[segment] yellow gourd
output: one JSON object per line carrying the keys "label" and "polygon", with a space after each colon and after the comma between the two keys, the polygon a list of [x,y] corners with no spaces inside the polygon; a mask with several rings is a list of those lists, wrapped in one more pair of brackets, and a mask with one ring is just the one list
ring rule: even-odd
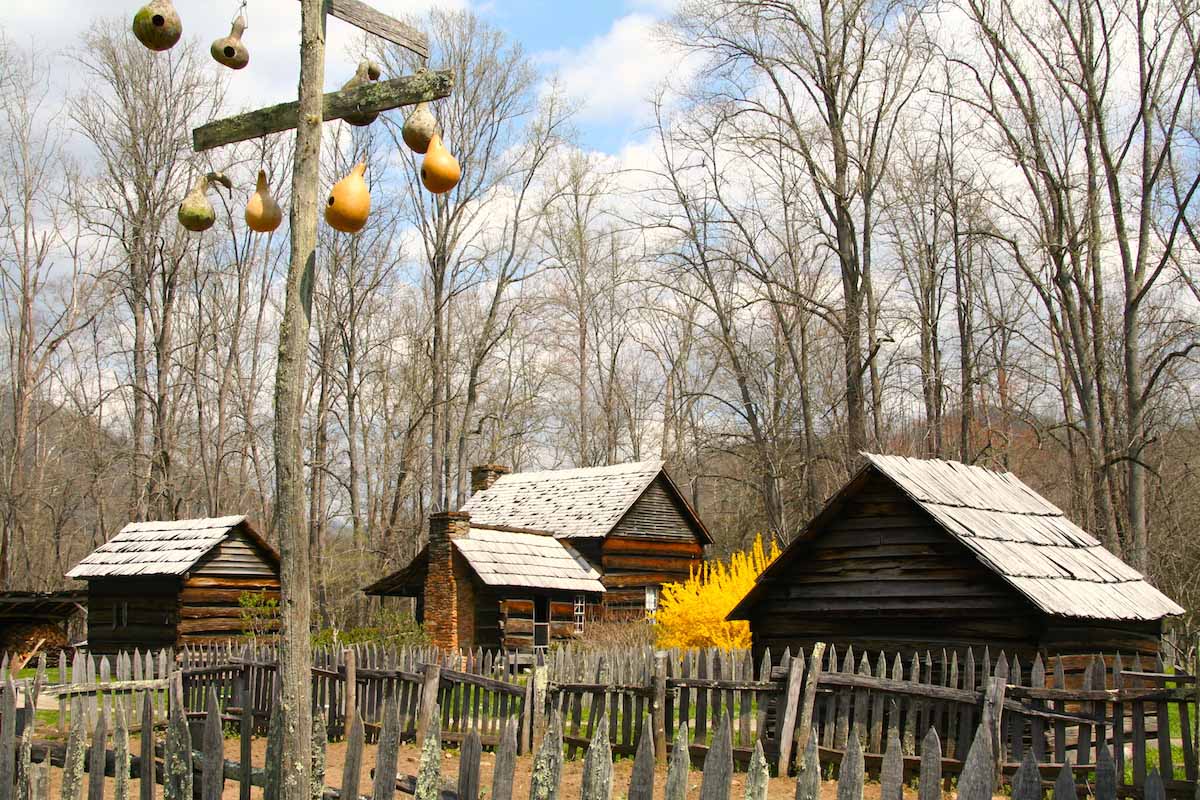
{"label": "yellow gourd", "polygon": [[180,39],[182,32],[181,19],[170,0],[153,0],[136,12],[132,25],[132,30],[136,38],[149,49],[156,51],[163,51],[169,49]]}
{"label": "yellow gourd", "polygon": [[283,215],[282,210],[270,192],[265,171],[259,170],[257,179],[256,190],[248,202],[245,211],[245,219],[248,226],[251,230],[262,233],[266,233],[276,230],[282,222]]}
{"label": "yellow gourd", "polygon": [[[359,64],[353,77],[342,86],[342,91],[349,90],[365,84],[371,81],[377,81],[382,74],[379,66],[368,60],[362,60]],[[361,127],[369,125],[378,118],[379,112],[352,113],[343,117],[349,124]]]}
{"label": "yellow gourd", "polygon": [[445,193],[457,185],[461,177],[461,169],[459,163],[444,145],[441,140],[440,136],[435,133],[431,138],[420,171],[423,184],[431,192],[435,194]]}
{"label": "yellow gourd", "polygon": [[328,197],[325,212],[325,217],[328,224],[336,230],[349,233],[356,233],[365,225],[370,211],[370,193],[364,178],[366,163],[360,161],[347,176],[333,186]]}
{"label": "yellow gourd", "polygon": [[437,125],[436,120],[430,110],[427,102],[421,102],[407,118],[402,130],[403,140],[410,149],[419,154],[425,154],[428,150],[432,137],[437,134]]}
{"label": "yellow gourd", "polygon": [[246,23],[244,17],[239,15],[232,24],[231,31],[228,36],[215,39],[210,48],[210,53],[217,62],[236,70],[244,68],[249,63],[249,53],[241,38],[246,28]]}
{"label": "yellow gourd", "polygon": [[215,223],[216,217],[215,211],[207,196],[207,190],[212,182],[219,183],[230,191],[233,183],[222,173],[211,172],[199,177],[194,185],[179,206],[177,217],[181,225],[189,231],[200,232],[207,230]]}

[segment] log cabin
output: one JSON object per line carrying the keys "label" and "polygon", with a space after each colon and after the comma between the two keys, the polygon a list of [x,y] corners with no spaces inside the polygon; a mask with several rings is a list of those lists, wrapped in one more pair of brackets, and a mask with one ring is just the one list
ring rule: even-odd
{"label": "log cabin", "polygon": [[434,514],[429,521],[429,544],[405,567],[365,588],[367,595],[415,597],[417,616],[437,646],[447,649],[478,647],[528,651],[578,636],[590,621],[606,618],[644,617],[654,613],[662,584],[683,580],[703,559],[704,547],[713,541],[701,519],[667,473],[661,460],[602,467],[516,473],[494,464],[472,469],[472,495],[459,511]]}
{"label": "log cabin", "polygon": [[748,621],[757,658],[767,649],[776,654],[822,642],[908,657],[915,651],[963,651],[984,646],[1029,660],[1036,654],[1158,653],[1164,620],[1184,610],[1014,475],[948,461],[865,454],[865,463],[758,579],[727,619]]}
{"label": "log cabin", "polygon": [[[279,556],[242,515],[216,518],[131,523],[73,567],[66,577],[87,581],[88,626],[87,645],[91,651],[103,653],[136,648],[178,647],[242,635],[247,624],[243,619],[241,603],[244,593],[261,593],[269,600],[279,600]],[[278,623],[268,619],[262,624],[272,630]]]}

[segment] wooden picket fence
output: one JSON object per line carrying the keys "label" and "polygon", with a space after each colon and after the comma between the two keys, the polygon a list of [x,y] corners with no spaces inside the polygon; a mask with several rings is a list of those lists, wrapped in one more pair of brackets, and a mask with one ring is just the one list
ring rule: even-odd
{"label": "wooden picket fence", "polygon": [[[75,713],[66,745],[48,745],[34,740],[34,718],[28,705],[24,714],[17,714],[14,683],[8,682],[0,706],[0,786],[14,787],[20,800],[77,800],[86,787],[88,800],[103,800],[106,776],[112,778],[111,798],[123,800],[136,796],[142,799],[220,800],[227,780],[237,781],[241,798],[249,798],[251,786],[261,787],[267,800],[278,797],[281,776],[282,711],[277,705],[271,715],[264,768],[224,760],[222,718],[215,687],[209,686],[198,743],[184,715],[182,676],[177,672],[170,680],[170,714],[162,746],[155,741],[152,724],[142,724],[141,756],[131,756],[129,724],[123,704],[114,706],[110,749],[107,713],[99,714],[88,745],[83,713]],[[440,711],[432,708],[416,775],[399,775],[398,757],[403,728],[396,699],[387,698],[373,772],[371,800],[392,799],[399,790],[422,800],[480,800],[482,739],[477,731],[469,731],[461,743],[455,787],[443,786]],[[1096,762],[1082,782],[1069,760],[1047,776],[1028,749],[1011,782],[1013,800],[1040,800],[1049,788],[1056,800],[1073,800],[1081,794],[1101,800],[1116,800],[1121,794],[1117,766],[1106,745],[1100,743]],[[1003,684],[1000,676],[985,685],[985,701],[955,784],[957,800],[991,800],[1000,784],[996,755],[1004,738],[997,714],[1003,707]],[[919,800],[943,800],[944,758],[936,728],[930,727],[923,736],[920,759],[905,758],[900,730],[889,730],[879,772],[881,800],[900,800],[907,777],[917,776]],[[690,782],[689,731],[686,721],[678,727],[670,753],[655,747],[652,724],[644,718],[626,796],[630,800],[653,800],[656,779],[655,761],[665,759],[668,765],[662,796],[668,800],[685,800]],[[312,796],[324,800],[359,799],[366,729],[352,705],[346,731],[346,755],[340,777],[325,774],[326,729],[319,713],[314,719],[312,746]],[[731,800],[734,768],[733,712],[717,709],[712,738],[703,758],[699,797],[703,800]],[[611,800],[614,788],[611,720],[607,706],[600,714],[584,756],[581,800]],[[561,714],[554,710],[533,763],[528,796],[540,800],[560,800],[565,742]],[[861,800],[866,776],[866,755],[861,744],[867,737],[856,722],[847,732],[847,747],[838,764],[837,797],[841,800]],[[490,794],[491,800],[513,800],[519,734],[518,719],[508,719],[498,742]],[[821,795],[821,770],[817,729],[807,728],[790,793],[799,800],[817,800]],[[742,795],[747,800],[766,800],[770,770],[761,739],[752,749]],[[1156,769],[1151,769],[1144,784],[1144,800],[1165,800],[1168,792]],[[50,797],[49,766],[63,770],[59,797]],[[143,717],[151,713],[149,695],[143,695]],[[338,790],[324,785],[330,778],[340,778]]]}
{"label": "wooden picket fence", "polygon": [[[111,713],[116,705],[121,704],[129,716],[140,709],[142,694],[151,696],[154,722],[166,720],[167,706],[166,699],[167,677],[174,668],[175,659],[171,649],[144,651],[139,650],[111,655],[101,655],[78,651],[70,658],[61,650],[54,665],[41,653],[32,669],[34,676],[29,685],[43,701],[43,708],[49,710],[56,705],[58,731],[66,732],[74,712],[83,713],[87,725],[94,725],[99,713]],[[0,666],[0,687],[9,679],[9,657],[5,656]],[[17,687],[23,687],[24,683],[17,681]]]}
{"label": "wooden picket fence", "polygon": [[[518,719],[518,746],[522,753],[532,744],[534,707],[532,681],[517,672],[513,660],[502,655],[477,651],[460,654],[442,653],[431,648],[379,648],[370,646],[340,650],[322,649],[315,651],[312,675],[312,706],[325,722],[327,740],[343,739],[348,728],[348,709],[356,709],[369,743],[379,738],[388,699],[394,701],[401,726],[401,741],[419,740],[430,722],[425,712],[437,705],[443,741],[462,741],[470,730],[478,732],[485,746],[498,746],[505,722],[510,718]],[[247,733],[264,735],[275,704],[278,655],[274,647],[228,646],[181,652],[180,661],[185,706],[194,719],[206,713],[206,699],[211,689],[228,722],[242,725]]]}
{"label": "wooden picket fence", "polygon": [[[550,737],[569,759],[594,751],[601,736],[609,753],[644,758],[644,750],[707,766],[713,751],[728,752],[731,765],[753,772],[760,757],[777,775],[805,769],[810,749],[820,764],[839,764],[861,756],[864,771],[883,781],[895,758],[910,776],[930,757],[946,779],[966,780],[980,725],[989,719],[990,762],[995,778],[1017,789],[1027,762],[1049,780],[1065,770],[1076,780],[1094,783],[1110,761],[1117,796],[1164,796],[1193,800],[1198,792],[1194,709],[1200,687],[1192,676],[1116,657],[1036,659],[1027,666],[1005,655],[940,653],[888,659],[817,645],[808,653],[784,653],[777,664],[766,653],[755,666],[747,652],[554,651],[539,665],[505,654],[365,647],[315,651],[313,672],[314,746],[344,739],[350,759],[358,737],[384,748],[414,741],[458,744],[466,761],[473,748],[495,747],[499,756],[511,735],[514,757]],[[118,655],[112,661],[80,655],[54,675],[42,659],[33,680],[6,684],[0,718],[0,787],[5,775],[6,754],[15,754],[10,775],[34,783],[39,764],[52,763],[71,775],[120,774],[122,739],[140,731],[143,749],[163,762],[131,760],[130,775],[143,775],[146,785],[169,785],[172,742],[206,742],[211,729],[238,731],[240,760],[222,763],[221,774],[242,781],[242,797],[271,781],[269,773],[249,767],[252,738],[272,734],[278,710],[275,650],[241,645],[183,651],[174,661],[167,653]],[[69,734],[65,743],[33,738],[37,696],[57,696]],[[74,766],[90,735],[93,743],[82,768]],[[204,758],[188,756],[199,776]],[[164,742],[155,740],[155,728],[167,730]]]}

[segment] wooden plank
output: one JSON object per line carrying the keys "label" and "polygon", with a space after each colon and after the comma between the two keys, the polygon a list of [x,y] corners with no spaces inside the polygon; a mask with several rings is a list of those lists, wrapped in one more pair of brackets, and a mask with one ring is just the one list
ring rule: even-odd
{"label": "wooden plank", "polygon": [[[88,800],[104,800],[104,786],[107,732],[106,721],[106,714],[98,713],[89,756]],[[12,752],[12,746],[5,746],[6,751]],[[2,785],[8,787],[12,783],[6,783]],[[11,781],[12,775],[7,777]]]}
{"label": "wooden plank", "polygon": [[801,653],[797,658],[791,660],[788,673],[780,700],[781,704],[777,712],[778,728],[777,732],[778,748],[776,767],[776,774],[783,778],[790,773],[793,739],[799,712],[799,707],[803,688],[805,661]]}
{"label": "wooden plank", "polygon": [[[655,751],[658,732],[651,729],[651,725],[643,724],[643,729],[639,741],[630,778],[626,800],[653,800],[653,795],[655,774]],[[658,751],[660,756],[666,755],[663,749]]]}
{"label": "wooden plank", "polygon": [[730,722],[727,716],[723,716],[715,723],[716,731],[711,745],[705,758],[699,800],[730,800],[733,768],[733,759]]}
{"label": "wooden plank", "polygon": [[510,718],[505,725],[504,731],[499,747],[496,749],[491,792],[491,800],[512,800],[513,796],[514,777],[517,755],[517,739],[518,733],[516,720]]}
{"label": "wooden plank", "polygon": [[847,734],[847,742],[846,755],[839,766],[837,791],[836,796],[838,800],[862,800],[865,777],[865,762],[858,731],[854,731]]}
{"label": "wooden plank", "polygon": [[429,59],[428,40],[424,33],[413,27],[380,12],[359,0],[325,0],[325,12],[362,30],[408,49],[422,59]]}
{"label": "wooden plank", "polygon": [[[326,121],[343,118],[348,115],[379,112],[448,96],[453,88],[453,72],[446,70],[434,71],[423,71],[413,75],[375,82],[369,82],[349,90],[324,94],[322,119]],[[193,149],[198,152],[291,129],[296,126],[299,112],[299,102],[287,102],[208,123],[193,130]],[[192,579],[191,585],[210,586],[214,584],[199,583],[200,579]],[[220,583],[213,588],[222,588]]]}
{"label": "wooden plank", "polygon": [[[918,800],[942,800],[942,748],[936,729],[930,728],[922,741],[918,789]],[[889,737],[890,741],[899,741],[894,732]]]}

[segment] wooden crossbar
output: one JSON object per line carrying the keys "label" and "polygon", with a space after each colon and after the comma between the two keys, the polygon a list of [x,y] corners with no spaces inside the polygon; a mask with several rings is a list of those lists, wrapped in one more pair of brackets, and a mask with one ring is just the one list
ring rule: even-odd
{"label": "wooden crossbar", "polygon": [[428,40],[425,34],[409,25],[380,12],[359,0],[325,0],[325,9],[326,13],[379,37],[404,47],[424,59],[429,57]]}
{"label": "wooden crossbar", "polygon": [[[323,121],[339,119],[351,114],[360,114],[386,111],[399,107],[442,98],[451,94],[454,82],[453,73],[447,70],[423,71],[413,75],[365,84],[349,90],[326,93],[323,99]],[[292,101],[215,121],[193,129],[193,148],[198,152],[225,145],[295,128],[298,122],[299,102]]]}

